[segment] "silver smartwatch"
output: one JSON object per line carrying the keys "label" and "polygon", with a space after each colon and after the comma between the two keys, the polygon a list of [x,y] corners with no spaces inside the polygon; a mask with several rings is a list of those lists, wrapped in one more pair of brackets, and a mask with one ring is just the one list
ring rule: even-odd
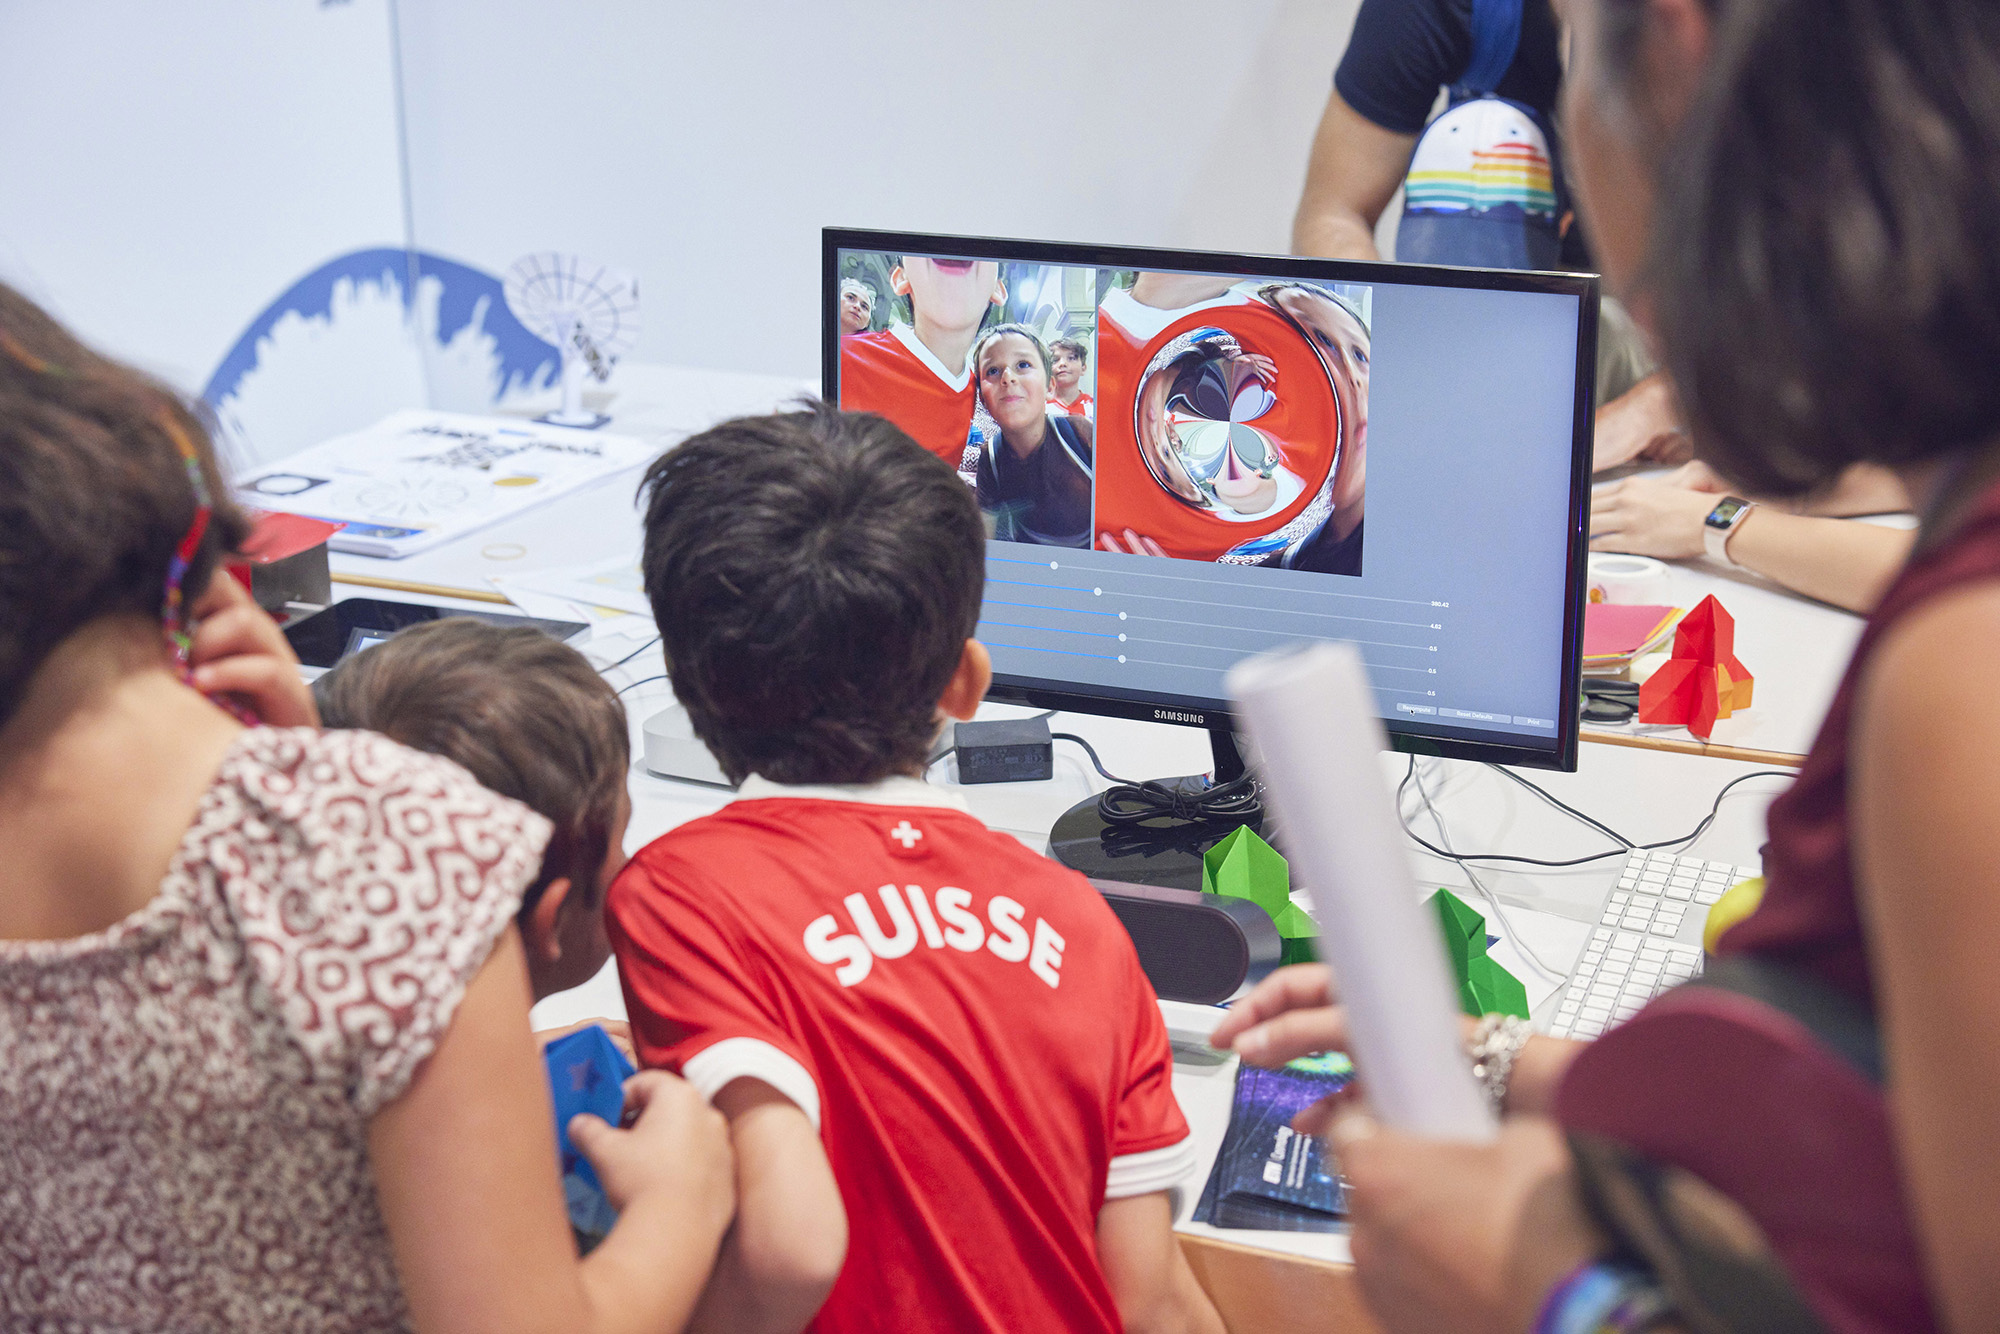
{"label": "silver smartwatch", "polygon": [[1703,534],[1705,554],[1734,565],[1727,553],[1727,543],[1733,532],[1748,514],[1757,507],[1755,503],[1735,496],[1724,496],[1704,518]]}

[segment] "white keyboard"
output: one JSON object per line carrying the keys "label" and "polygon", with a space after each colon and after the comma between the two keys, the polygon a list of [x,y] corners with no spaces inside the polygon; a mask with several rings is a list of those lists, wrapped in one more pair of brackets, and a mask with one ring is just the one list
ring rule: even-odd
{"label": "white keyboard", "polygon": [[1709,906],[1738,881],[1760,875],[1757,869],[1655,851],[1631,851],[1602,916],[1567,983],[1548,1033],[1559,1037],[1593,1038],[1634,1013],[1657,993],[1702,972],[1702,934]]}

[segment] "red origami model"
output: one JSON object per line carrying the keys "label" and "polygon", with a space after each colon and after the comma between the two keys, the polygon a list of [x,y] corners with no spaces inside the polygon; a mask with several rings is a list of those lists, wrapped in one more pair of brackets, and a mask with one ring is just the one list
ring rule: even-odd
{"label": "red origami model", "polygon": [[1751,705],[1754,680],[1736,657],[1733,646],[1734,620],[1713,596],[1708,596],[1681,620],[1676,632],[1672,657],[1641,685],[1637,718],[1642,723],[1682,724],[1703,741],[1709,740],[1715,721]]}

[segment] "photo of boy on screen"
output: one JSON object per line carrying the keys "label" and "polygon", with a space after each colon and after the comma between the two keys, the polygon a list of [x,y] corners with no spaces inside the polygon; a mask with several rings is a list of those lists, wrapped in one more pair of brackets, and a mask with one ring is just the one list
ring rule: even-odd
{"label": "photo of boy on screen", "polygon": [[1094,418],[1095,397],[1084,388],[1083,381],[1089,365],[1089,341],[1073,334],[1050,340],[1051,370],[1049,403],[1067,414]]}
{"label": "photo of boy on screen", "polygon": [[839,401],[844,410],[872,412],[888,418],[955,469],[965,472],[974,460],[979,440],[973,429],[975,398],[969,361],[971,349],[990,310],[1006,300],[1007,290],[996,261],[903,255],[889,270],[890,291],[908,302],[911,316],[876,332],[844,335],[841,341]]}
{"label": "photo of boy on screen", "polygon": [[[1099,273],[1095,268],[867,251],[841,252],[836,317],[840,334],[835,399],[844,410],[873,412],[888,418],[976,485],[982,452],[1000,430],[974,383],[975,346],[998,325],[1022,325],[1048,351],[1044,390],[1052,411],[1089,413],[1088,368],[1096,315]],[[1070,431],[1068,451],[1087,460],[1089,436]],[[1078,529],[1088,547],[1088,519]]]}
{"label": "photo of boy on screen", "polygon": [[976,493],[992,539],[1033,544],[1085,548],[1091,545],[1094,429],[1089,419],[1066,412],[1049,397],[1053,358],[1048,346],[1031,326],[1019,322],[996,325],[983,334],[972,355],[980,405],[994,424],[982,443],[976,475]]}
{"label": "photo of boy on screen", "polygon": [[1364,501],[1370,291],[1365,287],[1176,273],[1116,274],[1099,308],[1095,543],[1101,550],[1235,564],[1276,565],[1354,576],[1361,572],[1360,520]]}

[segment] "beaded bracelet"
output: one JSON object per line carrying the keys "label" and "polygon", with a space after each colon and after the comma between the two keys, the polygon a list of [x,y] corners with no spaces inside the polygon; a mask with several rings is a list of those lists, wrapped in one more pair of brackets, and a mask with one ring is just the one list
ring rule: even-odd
{"label": "beaded bracelet", "polygon": [[1528,1022],[1513,1015],[1490,1013],[1480,1018],[1466,1045],[1466,1054],[1472,1062],[1473,1071],[1496,1115],[1504,1110],[1509,1082],[1515,1061],[1533,1031]]}
{"label": "beaded bracelet", "polygon": [[1637,1334],[1658,1324],[1671,1313],[1666,1297],[1644,1272],[1632,1266],[1596,1259],[1582,1264],[1549,1292],[1533,1326],[1533,1334]]}

